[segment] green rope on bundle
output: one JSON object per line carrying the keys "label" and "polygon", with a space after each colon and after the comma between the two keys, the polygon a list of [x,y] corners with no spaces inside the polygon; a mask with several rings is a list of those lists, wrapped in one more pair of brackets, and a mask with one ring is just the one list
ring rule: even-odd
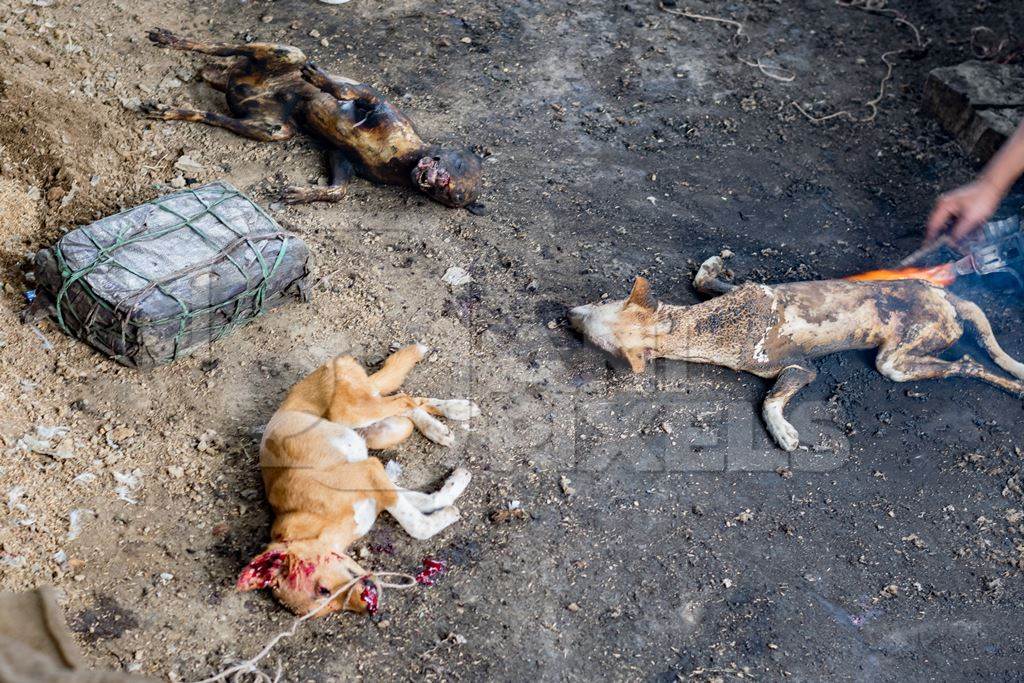
{"label": "green rope on bundle", "polygon": [[[69,265],[59,242],[53,251],[63,281],[54,301],[55,316],[60,328],[70,335],[69,322],[84,332],[91,331],[88,341],[119,361],[124,356],[100,341],[94,331],[111,336],[119,335],[122,349],[128,349],[129,338],[138,339],[143,329],[177,323],[172,360],[178,359],[185,334],[205,333],[211,342],[266,312],[268,285],[286,255],[290,234],[282,231],[253,235],[240,232],[215,209],[234,197],[241,197],[273,226],[275,222],[256,204],[248,200],[236,190],[229,190],[221,185],[224,194],[208,205],[195,189],[156,199],[149,204],[175,217],[175,223],[156,229],[147,229],[146,225],[134,233],[127,229],[110,244],[103,246],[87,229],[77,230],[96,247],[96,256],[86,265],[76,270]],[[139,242],[157,240],[180,229],[191,230],[216,252],[209,260],[176,271],[156,282],[117,260],[117,252]],[[188,304],[167,287],[189,273],[205,271],[222,260],[231,263],[248,283],[249,273],[232,255],[233,251],[244,244],[251,251],[260,269],[260,282],[228,299],[190,310]],[[116,266],[146,282],[144,286],[131,292],[113,305],[101,298],[86,278],[103,266]],[[155,291],[176,302],[181,314],[159,319],[137,320],[133,317],[140,304]],[[211,216],[236,237],[228,245],[220,246],[195,223],[204,216]],[[188,217],[165,204],[171,200],[179,199],[188,192],[204,209]],[[257,243],[271,239],[281,239],[281,246],[272,264],[268,263]],[[71,292],[80,292],[91,300],[91,306],[85,315],[80,315],[71,304]],[[223,323],[200,327],[192,325],[194,320],[215,312],[225,312],[226,318]],[[102,326],[96,322],[101,311],[106,311],[119,325]],[[137,207],[114,215],[111,219],[137,211]]]}

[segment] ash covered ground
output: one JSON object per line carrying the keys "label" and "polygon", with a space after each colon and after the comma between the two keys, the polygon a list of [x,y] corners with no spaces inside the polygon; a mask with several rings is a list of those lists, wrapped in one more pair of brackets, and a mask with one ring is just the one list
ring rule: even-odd
{"label": "ash covered ground", "polygon": [[[894,263],[918,245],[924,219],[936,194],[970,178],[976,168],[919,105],[927,71],[972,57],[971,27],[984,24],[1011,38],[1024,30],[1024,11],[1017,2],[889,2],[930,41],[926,49],[900,53],[874,121],[811,123],[792,103],[819,117],[845,108],[862,119],[885,71],[881,53],[914,46],[912,30],[891,16],[824,2],[703,3],[693,11],[740,20],[749,41],[734,41],[735,26],[672,16],[650,2],[354,2],[334,7],[310,1],[15,2],[0,7],[0,276],[3,282],[0,342],[0,491],[8,500],[0,534],[0,586],[8,590],[55,583],[80,642],[94,665],[193,679],[211,674],[225,658],[250,655],[291,619],[268,595],[234,593],[234,576],[267,539],[269,519],[256,466],[258,434],[289,386],[336,353],[379,363],[392,344],[420,340],[436,349],[406,386],[420,394],[474,398],[484,411],[448,450],[415,438],[396,452],[407,486],[430,488],[457,464],[470,466],[476,478],[461,503],[463,520],[430,542],[411,541],[385,516],[360,546],[375,570],[411,571],[427,553],[446,559],[452,569],[433,588],[389,593],[374,618],[334,617],[310,624],[276,652],[289,680],[414,679],[879,680],[1018,679],[1023,657],[1019,618],[1024,545],[1019,443],[1023,434],[1021,400],[969,380],[894,384],[874,372],[870,353],[845,353],[821,361],[819,378],[792,405],[807,448],[788,456],[771,445],[757,416],[766,382],[719,368],[662,363],[640,378],[569,333],[565,307],[626,292],[635,274],[647,275],[659,297],[678,304],[697,300],[689,285],[696,263],[727,248],[739,277],[767,282],[833,277]],[[25,256],[73,227],[188,183],[224,178],[264,203],[284,226],[301,234],[317,256],[312,301],[285,308],[189,359],[146,374],[120,368],[43,322],[40,336],[19,322]],[[280,187],[324,179],[321,154],[307,138],[265,145],[194,124],[144,121],[131,108],[147,99],[223,110],[222,97],[196,81],[201,58],[150,47],[144,32],[154,24],[208,40],[274,40],[298,45],[329,71],[373,83],[402,106],[428,140],[473,145],[485,156],[487,217],[452,211],[405,191],[357,182],[342,204],[293,208],[274,205]],[[1020,297],[965,281],[954,288],[985,308],[1006,351],[1024,358]],[[474,282],[452,289],[440,279],[451,265],[468,269]],[[25,448],[41,440],[64,458]]]}

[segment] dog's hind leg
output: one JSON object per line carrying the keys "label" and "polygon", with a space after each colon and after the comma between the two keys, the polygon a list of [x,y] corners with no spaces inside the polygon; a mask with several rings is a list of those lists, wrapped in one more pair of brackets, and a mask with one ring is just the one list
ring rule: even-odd
{"label": "dog's hind leg", "polygon": [[351,162],[341,150],[333,149],[328,152],[328,158],[330,169],[330,183],[327,187],[307,186],[289,186],[282,191],[281,198],[285,203],[291,204],[321,202],[334,202],[341,201],[346,196],[348,186],[355,174],[354,168]]}
{"label": "dog's hind leg", "polygon": [[738,286],[723,281],[718,278],[725,272],[724,260],[719,256],[714,256],[709,258],[701,265],[694,278],[693,283],[694,287],[698,292],[712,296],[720,295],[733,291]]}
{"label": "dog's hind leg", "polygon": [[411,434],[414,428],[413,422],[408,418],[400,416],[396,416],[383,419],[367,427],[357,430],[365,439],[367,448],[377,450],[389,449],[407,439]]}
{"label": "dog's hind leg", "polygon": [[775,384],[763,404],[762,414],[769,432],[780,447],[787,451],[791,451],[797,448],[799,444],[799,434],[795,427],[785,418],[784,413],[786,407],[791,398],[801,389],[814,381],[817,375],[816,371],[810,367],[802,365],[791,365],[782,370],[778,376]]}
{"label": "dog's hind leg", "polygon": [[400,349],[392,354],[385,360],[381,369],[369,376],[369,381],[380,394],[385,395],[392,393],[398,390],[416,364],[424,358],[429,349],[424,344],[411,344]]}
{"label": "dog's hind leg", "polygon": [[970,377],[982,380],[1020,397],[1024,397],[1024,382],[1010,379],[994,373],[966,355],[958,361],[948,361],[930,356],[920,356],[909,354],[899,349],[891,350],[884,348],[879,351],[876,361],[876,366],[880,373],[892,380],[899,382],[946,378],[955,376]]}
{"label": "dog's hind leg", "polygon": [[975,339],[987,352],[995,363],[1001,368],[1018,379],[1024,380],[1024,364],[1009,356],[1001,347],[995,337],[989,321],[981,308],[972,302],[958,298],[946,292],[946,298],[954,307],[958,315],[971,324]]}
{"label": "dog's hind leg", "polygon": [[210,64],[202,68],[200,72],[200,79],[212,88],[221,92],[227,92],[228,80],[227,69],[218,65]]}
{"label": "dog's hind leg", "polygon": [[458,468],[448,477],[444,485],[437,491],[431,494],[403,489],[398,490],[399,496],[406,498],[419,511],[425,514],[431,513],[454,504],[457,499],[466,489],[471,479],[469,470],[462,468]]}
{"label": "dog's hind leg", "polygon": [[295,135],[295,129],[290,123],[252,119],[238,119],[217,113],[184,108],[176,108],[165,105],[146,103],[141,106],[140,112],[147,117],[167,121],[177,120],[204,123],[211,126],[223,128],[242,136],[259,141],[267,142],[287,140]]}
{"label": "dog's hind leg", "polygon": [[409,535],[418,540],[425,540],[435,535],[460,518],[459,510],[453,506],[447,506],[428,515],[419,510],[409,497],[400,493],[396,502],[386,509]]}

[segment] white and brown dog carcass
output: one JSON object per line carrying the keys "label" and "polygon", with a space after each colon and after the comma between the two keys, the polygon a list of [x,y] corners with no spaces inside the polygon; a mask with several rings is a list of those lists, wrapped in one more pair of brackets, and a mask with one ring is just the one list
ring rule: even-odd
{"label": "white and brown dog carcass", "polygon": [[[690,306],[676,306],[653,301],[647,281],[638,277],[628,299],[579,306],[568,313],[572,325],[599,348],[626,359],[635,372],[643,372],[647,359],[662,358],[714,364],[777,380],[762,406],[767,429],[782,449],[793,450],[799,445],[799,432],[785,419],[784,410],[791,397],[817,377],[811,359],[849,349],[878,349],[876,367],[881,374],[897,382],[958,376],[977,378],[1022,397],[1024,391],[1024,365],[1007,355],[997,343],[988,320],[978,306],[934,285],[914,279],[873,282],[832,280],[770,285],[757,284],[733,285],[718,279],[725,267],[719,256],[704,262],[693,281],[696,290],[719,297]],[[1018,380],[996,374],[967,356],[953,362],[936,357],[963,336],[964,322],[969,323],[977,340],[997,365]]]}
{"label": "white and brown dog carcass", "polygon": [[416,428],[429,439],[445,446],[453,444],[452,432],[435,415],[464,422],[480,412],[470,400],[445,400],[396,393],[415,364],[423,358],[427,348],[413,344],[389,356],[379,371],[369,375],[352,356],[338,356],[295,385],[267,425],[262,441],[260,461],[267,496],[275,516],[269,545],[244,568],[237,582],[240,590],[271,588],[276,598],[297,614],[306,614],[348,583],[356,582],[321,609],[318,616],[343,609],[359,612],[374,611],[377,588],[373,575],[346,553],[351,544],[368,533],[380,512],[387,510],[407,533],[417,539],[429,539],[459,519],[460,514],[454,503],[471,481],[468,469],[456,469],[439,491],[430,494],[402,489],[390,478],[381,460],[368,456],[368,449],[388,449],[407,439]]}

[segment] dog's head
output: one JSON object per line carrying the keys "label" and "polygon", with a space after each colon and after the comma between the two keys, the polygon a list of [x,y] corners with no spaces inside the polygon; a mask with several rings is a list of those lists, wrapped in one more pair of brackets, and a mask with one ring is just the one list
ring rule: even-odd
{"label": "dog's head", "polygon": [[351,583],[352,588],[339,594],[319,611],[317,616],[323,616],[336,611],[345,610],[363,613],[375,611],[378,587],[370,574],[346,554],[331,552],[319,554],[315,548],[297,544],[273,543],[263,552],[252,559],[242,571],[237,582],[237,590],[244,591],[270,588],[276,599],[297,615],[305,615],[342,587]]}
{"label": "dog's head", "polygon": [[642,277],[637,277],[629,297],[623,300],[603,301],[576,307],[570,310],[568,316],[573,327],[584,335],[586,339],[609,353],[626,359],[634,372],[639,373],[644,371],[647,360],[651,357],[660,328],[656,313],[659,304],[651,297],[649,283]]}
{"label": "dog's head", "polygon": [[433,149],[431,153],[421,158],[412,171],[412,181],[418,189],[440,203],[455,208],[470,207],[478,197],[482,184],[482,163],[477,155],[469,151]]}

